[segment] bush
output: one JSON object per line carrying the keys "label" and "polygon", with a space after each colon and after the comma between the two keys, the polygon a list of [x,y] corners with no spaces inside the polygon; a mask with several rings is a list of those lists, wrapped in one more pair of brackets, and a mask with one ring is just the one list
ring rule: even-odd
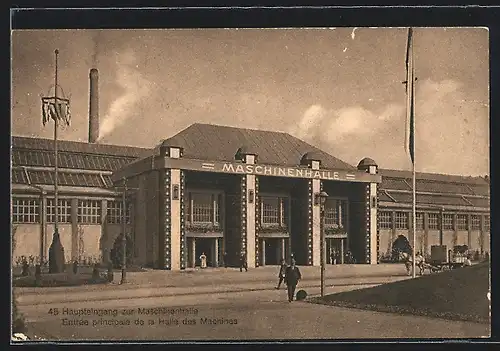
{"label": "bush", "polygon": [[[115,240],[113,247],[110,253],[110,258],[114,268],[121,268],[123,259],[123,234],[120,234]],[[126,261],[127,265],[131,264],[133,256],[132,247],[133,244],[131,238],[128,236],[126,236]]]}

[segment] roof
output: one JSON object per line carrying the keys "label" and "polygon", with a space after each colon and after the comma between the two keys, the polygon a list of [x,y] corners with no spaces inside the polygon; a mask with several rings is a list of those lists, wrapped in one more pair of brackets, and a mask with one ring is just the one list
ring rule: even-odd
{"label": "roof", "polygon": [[218,125],[195,123],[162,143],[163,146],[178,146],[184,149],[184,157],[193,159],[219,161],[234,161],[237,150],[242,147],[248,148],[257,154],[258,163],[288,166],[298,166],[304,154],[312,152],[319,157],[324,168],[341,169],[351,170],[356,168],[351,165],[287,133],[249,129],[245,129]]}
{"label": "roof", "polygon": [[[151,153],[150,149],[134,147],[100,144],[91,144],[87,143],[61,140],[58,144],[58,165],[61,169],[58,173],[58,183],[61,185],[91,187],[110,187],[112,183],[109,172],[117,170],[139,158],[144,157]],[[53,169],[55,160],[53,140],[48,139],[13,136],[12,141],[12,183],[19,184],[34,184],[41,185],[54,183],[54,173]],[[77,173],[64,170],[82,170]]]}
{"label": "roof", "polygon": [[[416,172],[416,179],[435,181],[470,184],[485,185],[489,186],[489,182],[485,178],[481,177],[462,176],[456,175],[448,175],[444,174],[432,173]],[[385,169],[379,169],[379,173],[384,177],[393,178],[399,178],[412,179],[412,172],[410,171],[397,170]]]}
{"label": "roof", "polygon": [[[416,173],[416,180],[417,204],[442,205],[450,205],[489,208],[490,185],[486,178],[480,177],[468,177],[452,175],[425,173]],[[412,202],[412,173],[408,171],[391,170],[383,169],[378,171],[382,176],[382,182],[379,187],[379,201],[394,203],[402,203],[407,204]]]}
{"label": "roof", "polygon": [[[59,140],[58,143],[58,151],[73,153],[78,153],[93,154],[111,156],[130,157],[135,158],[147,156],[151,154],[151,149],[145,148],[126,146],[82,142]],[[13,136],[11,141],[12,149],[22,149],[46,151],[54,151],[54,144],[52,139],[27,137]]]}
{"label": "roof", "polygon": [[[354,169],[354,167],[286,133],[264,131],[206,124],[194,124],[173,137],[165,140],[161,145],[175,145],[184,148],[184,157],[205,160],[233,161],[238,149],[242,147],[256,153],[261,163],[293,166],[300,164],[301,158],[307,153],[321,159],[324,168]],[[59,185],[82,187],[104,188],[112,185],[111,173],[137,160],[151,155],[152,149],[135,147],[68,141],[58,141],[58,158],[60,170],[58,176]],[[489,208],[489,180],[482,177],[472,177],[416,172],[417,203],[421,204],[470,206]],[[25,184],[50,185],[54,182],[54,164],[53,141],[49,139],[22,137],[12,137],[12,184]],[[412,174],[408,171],[378,169],[383,178],[379,188],[379,202],[411,204]]]}

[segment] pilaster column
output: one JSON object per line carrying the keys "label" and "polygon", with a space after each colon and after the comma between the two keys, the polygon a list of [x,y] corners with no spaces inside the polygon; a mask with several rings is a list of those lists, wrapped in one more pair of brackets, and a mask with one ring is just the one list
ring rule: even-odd
{"label": "pilaster column", "polygon": [[[185,230],[185,203],[184,199],[185,195],[185,171],[180,170],[180,191],[178,203],[180,208],[180,214],[179,218],[180,224],[180,255],[181,259],[180,263],[180,267],[182,270],[186,268],[187,264],[187,240]],[[180,151],[179,156],[182,157],[183,151],[181,148]]]}
{"label": "pilaster column", "polygon": [[[184,207],[182,199],[184,195],[184,172],[179,169],[165,169],[161,171],[160,182],[160,199],[161,203],[160,210],[160,219],[161,227],[159,239],[160,239],[160,268],[172,270],[179,270],[185,268],[185,246],[184,223]],[[180,158],[182,154],[182,149],[178,147],[168,146],[161,146],[160,153],[163,157]]]}
{"label": "pilaster column", "polygon": [[191,241],[191,268],[195,268],[196,264],[196,238],[193,237]]}
{"label": "pilaster column", "polygon": [[366,187],[365,194],[365,263],[371,263],[371,251],[372,247],[371,234],[371,225],[372,225],[370,197],[371,191],[371,184],[367,183],[365,187]]}
{"label": "pilaster column", "polygon": [[480,232],[479,239],[480,253],[482,256],[485,250],[483,248],[485,240],[485,215],[481,215],[480,218]]}
{"label": "pilaster column", "polygon": [[[321,181],[318,179],[308,179],[308,235],[307,242],[308,252],[307,263],[308,265],[319,266],[321,263],[321,209],[320,201],[318,196],[321,190]],[[320,166],[320,161],[312,160],[309,163],[309,167],[313,170],[319,170]]]}
{"label": "pilaster column", "polygon": [[264,239],[262,239],[262,266],[265,266],[266,264],[266,240]]}
{"label": "pilaster column", "polygon": [[[468,237],[467,244],[469,248],[471,247],[472,239],[472,216],[473,215],[469,214],[467,216],[467,221]],[[458,232],[457,235],[458,237]]]}
{"label": "pilaster column", "polygon": [[213,256],[213,265],[214,267],[218,267],[218,257],[219,251],[218,238],[215,238],[213,248],[214,252],[212,258]]}
{"label": "pilaster column", "polygon": [[[101,200],[101,236],[100,241],[101,241],[100,245],[102,257],[100,262],[107,262],[110,254],[110,247],[108,246],[107,215],[107,200]],[[74,257],[78,258],[79,247],[78,246],[79,243],[77,241],[76,248],[76,253]],[[120,218],[120,224],[122,219]],[[111,246],[112,248],[112,243]]]}
{"label": "pilaster column", "polygon": [[[72,233],[71,240],[72,244],[71,249],[71,257],[74,259],[78,259],[79,261],[79,239],[78,214],[78,199],[74,198],[71,201],[71,235]],[[54,202],[55,204],[55,199]],[[101,215],[102,217],[102,212]]]}
{"label": "pilaster column", "polygon": [[426,255],[430,255],[429,246],[429,235],[428,237],[429,231],[429,219],[428,212],[425,212],[422,214],[423,218],[424,236],[424,240],[425,250],[424,250]]}
{"label": "pilaster column", "polygon": [[259,241],[260,243],[259,237],[259,233],[258,228],[260,228],[261,222],[261,213],[260,209],[261,209],[260,203],[259,192],[259,177],[255,175],[255,182],[254,201],[255,207],[254,205],[255,211],[255,266],[259,268],[260,262],[260,257],[259,252],[260,254]]}
{"label": "pilaster column", "polygon": [[[365,263],[372,264],[376,264],[378,260],[378,251],[377,216],[377,183],[373,182],[371,183],[367,183],[365,187],[365,259]],[[377,174],[378,165],[372,160],[365,157],[358,165],[358,170],[363,170],[367,173],[372,174]],[[393,212],[393,241],[396,234],[395,229],[395,215]]]}
{"label": "pilaster column", "polygon": [[286,256],[285,243],[285,238],[281,238],[280,241],[281,239],[281,255],[280,259],[282,258],[286,260]]}
{"label": "pilaster column", "polygon": [[396,226],[396,211],[392,210],[394,211],[391,211],[391,248],[392,246],[392,242],[393,244],[397,237]]}
{"label": "pilaster column", "polygon": [[[258,251],[256,251],[256,235],[255,186],[255,180],[256,176],[248,174],[241,176],[241,247],[243,252],[245,252],[248,268],[256,268],[256,255],[258,255]],[[243,154],[242,159],[245,164],[255,164],[255,155],[251,154]]]}

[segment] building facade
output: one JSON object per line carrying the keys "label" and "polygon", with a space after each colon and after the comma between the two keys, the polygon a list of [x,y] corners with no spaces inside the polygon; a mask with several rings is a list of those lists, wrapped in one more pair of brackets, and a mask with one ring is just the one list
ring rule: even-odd
{"label": "building facade", "polygon": [[[225,256],[230,265],[237,265],[240,252],[245,254],[249,267],[276,264],[283,258],[289,259],[292,253],[299,265],[320,265],[320,232],[324,224],[327,252],[337,251],[340,264],[349,250],[357,263],[375,264],[390,255],[392,244],[399,235],[409,236],[411,229],[411,173],[392,170],[379,170],[374,160],[364,159],[354,167],[288,134],[200,124],[194,124],[152,150],[148,149],[89,143],[59,141],[59,230],[67,261],[106,261],[117,236],[123,231],[122,220],[126,218],[126,230],[133,243],[132,249],[135,264],[162,269],[178,270],[199,265],[199,255],[205,253],[211,266],[218,266]],[[428,254],[432,245],[465,245],[481,253],[489,252],[489,183],[486,179],[432,174],[417,174],[417,250]],[[54,172],[53,142],[47,139],[12,137],[12,226],[14,235],[13,264],[25,256],[46,262],[53,232],[54,212],[53,182]],[[329,194],[322,213],[318,195],[322,190]],[[126,189],[127,212],[123,217],[122,196]]]}

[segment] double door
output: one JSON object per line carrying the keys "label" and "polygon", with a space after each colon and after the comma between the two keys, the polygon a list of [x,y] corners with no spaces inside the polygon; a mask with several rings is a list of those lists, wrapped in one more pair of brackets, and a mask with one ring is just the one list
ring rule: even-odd
{"label": "double door", "polygon": [[260,238],[260,266],[271,265],[279,265],[282,259],[287,259],[288,255],[288,250],[287,246],[288,238]]}
{"label": "double door", "polygon": [[326,258],[328,264],[344,264],[345,260],[346,248],[346,238],[326,238],[326,246],[327,260]]}

